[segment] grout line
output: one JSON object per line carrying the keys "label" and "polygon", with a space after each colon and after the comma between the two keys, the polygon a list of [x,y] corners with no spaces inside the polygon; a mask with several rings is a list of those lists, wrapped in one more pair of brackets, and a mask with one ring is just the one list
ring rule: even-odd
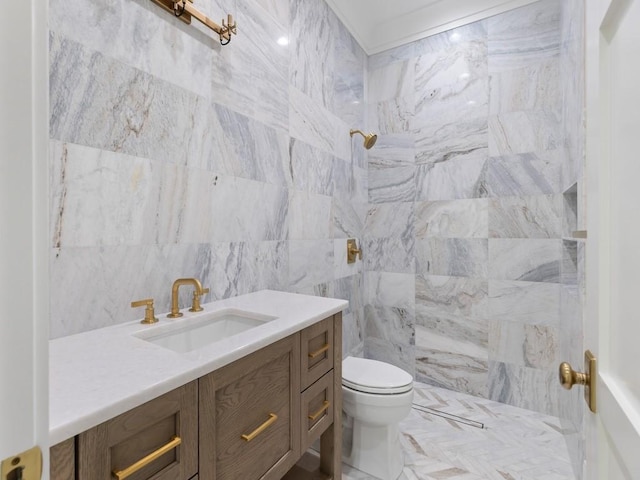
{"label": "grout line", "polygon": [[419,404],[413,403],[411,408],[430,414],[466,425],[477,428],[482,429],[486,428],[483,423],[472,420],[456,415],[451,414],[427,407]]}

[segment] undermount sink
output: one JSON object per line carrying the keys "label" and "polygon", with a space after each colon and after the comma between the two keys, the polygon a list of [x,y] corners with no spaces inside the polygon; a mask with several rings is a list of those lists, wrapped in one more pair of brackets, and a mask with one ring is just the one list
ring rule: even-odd
{"label": "undermount sink", "polygon": [[191,321],[187,318],[182,320],[181,325],[169,325],[156,327],[149,331],[139,333],[134,336],[146,341],[179,353],[187,353],[225,339],[275,319],[276,317],[234,309],[226,309],[196,318]]}

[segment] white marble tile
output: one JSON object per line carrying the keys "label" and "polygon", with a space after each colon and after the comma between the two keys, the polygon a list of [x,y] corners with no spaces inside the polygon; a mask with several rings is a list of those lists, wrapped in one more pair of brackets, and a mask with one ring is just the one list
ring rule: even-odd
{"label": "white marble tile", "polygon": [[501,321],[510,321],[536,325],[559,325],[560,319],[560,300],[561,286],[556,283],[530,282],[489,280],[489,309],[491,318]]}
{"label": "white marble tile", "polygon": [[365,238],[363,245],[363,255],[364,267],[366,271],[379,271],[414,274],[415,270],[414,249],[414,242],[413,238],[392,237],[383,239],[373,239]]}
{"label": "white marble tile", "polygon": [[416,56],[416,50],[417,42],[412,42],[407,44],[397,47],[372,55],[368,59],[368,67],[370,71],[378,68],[382,68],[393,63],[410,59]]}
{"label": "white marble tile", "polygon": [[365,223],[366,236],[368,239],[400,237],[408,240],[413,235],[414,211],[414,202],[402,202],[400,203],[383,203],[371,205],[368,210]]}
{"label": "white marble tile", "polygon": [[489,331],[489,359],[516,365],[542,369],[553,369],[560,361],[559,330],[555,327],[544,325],[535,325],[512,322],[491,321]]}
{"label": "white marble tile", "polygon": [[331,197],[295,190],[289,190],[289,197],[288,215],[289,223],[289,239],[302,240],[320,238],[330,238],[331,216],[331,207],[332,201]]}
{"label": "white marble tile", "polygon": [[351,146],[350,127],[327,110],[295,87],[289,87],[290,114],[289,131],[291,136],[323,150],[345,160],[350,159]]}
{"label": "white marble tile", "polygon": [[370,161],[368,170],[369,198],[370,203],[388,203],[409,202],[414,201],[416,193],[415,175],[416,167],[412,166],[408,166],[390,167],[377,164]]}
{"label": "white marble tile", "polygon": [[488,136],[489,156],[496,156],[552,150],[561,148],[563,144],[562,133],[560,127],[560,118],[554,113],[539,111],[520,111],[489,116],[488,125]]}
{"label": "white marble tile", "polygon": [[528,197],[505,197],[493,198],[489,200],[489,237],[494,238],[559,238],[562,234],[563,202],[563,195],[557,194],[555,195]]}
{"label": "white marble tile", "polygon": [[334,244],[333,240],[321,240],[293,240],[289,241],[290,288],[297,292],[302,292],[302,289],[333,280],[333,275],[334,263],[333,259],[334,251]]}
{"label": "white marble tile", "polygon": [[484,279],[417,274],[415,280],[415,299],[417,311],[417,321],[424,317],[464,317],[480,319],[489,318],[489,306],[488,281]]}
{"label": "white marble tile", "polygon": [[474,152],[470,158],[460,157],[447,161],[427,164],[417,165],[415,178],[416,184],[416,199],[432,201],[477,198],[486,196],[485,178],[488,165],[486,158],[486,148]]}
{"label": "white marble tile", "polygon": [[345,238],[362,237],[366,215],[368,210],[368,205],[366,201],[356,201],[344,196],[332,196],[331,215],[332,220],[331,227],[331,238]]}
{"label": "white marble tile", "polygon": [[415,144],[414,137],[409,133],[405,132],[394,134],[380,134],[375,146],[368,152],[368,164],[369,168],[373,167],[408,166],[415,165]]}
{"label": "white marble tile", "polygon": [[379,68],[369,68],[368,75],[368,101],[375,103],[412,96],[416,88],[415,75],[415,61],[411,60],[398,61]]}
{"label": "white marble tile", "polygon": [[367,124],[370,130],[382,135],[405,134],[414,130],[414,120],[415,104],[414,95],[373,103],[369,108],[368,119]]}
{"label": "white marble tile", "polygon": [[334,173],[334,156],[295,138],[291,138],[289,147],[290,157],[290,163],[289,167],[292,186],[297,189],[325,195],[332,195],[334,191],[333,179]]}
{"label": "white marble tile", "polygon": [[430,238],[416,242],[416,265],[417,273],[448,276],[487,278],[488,250],[486,239],[451,239]]}
{"label": "white marble tile", "polygon": [[364,353],[366,358],[371,358],[389,363],[403,369],[413,376],[415,368],[414,355],[415,346],[414,341],[414,311],[395,307],[375,307],[368,304],[365,308],[366,325],[365,330]]}
{"label": "white marble tile", "polygon": [[415,275],[411,274],[386,272],[365,271],[366,289],[365,298],[366,304],[374,306],[400,307],[406,309],[413,308],[415,303],[416,287]]}
{"label": "white marble tile", "polygon": [[560,174],[563,157],[563,150],[556,150],[542,153],[533,153],[495,157],[491,157],[487,162],[486,174],[482,182],[481,189],[488,197],[523,196],[548,195],[561,192]]}
{"label": "white marble tile", "polygon": [[417,202],[415,208],[415,230],[416,238],[421,239],[436,237],[441,238],[488,238],[488,207],[489,203],[487,199],[472,199],[468,200],[464,200],[424,202]]}
{"label": "white marble tile", "polygon": [[555,283],[560,282],[561,245],[561,241],[552,239],[489,239],[489,278],[497,280],[513,280]]}

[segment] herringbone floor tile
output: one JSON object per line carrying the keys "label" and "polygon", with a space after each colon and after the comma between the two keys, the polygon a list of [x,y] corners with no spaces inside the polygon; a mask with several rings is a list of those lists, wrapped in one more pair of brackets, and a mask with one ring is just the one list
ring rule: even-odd
{"label": "herringbone floor tile", "polygon": [[[559,420],[553,417],[480,398],[416,383],[415,388],[414,407],[409,416],[400,425],[402,443],[405,455],[405,467],[399,480],[575,480],[572,470]],[[345,465],[343,480],[373,480],[371,476]],[[472,426],[473,422],[478,422],[484,427]]]}

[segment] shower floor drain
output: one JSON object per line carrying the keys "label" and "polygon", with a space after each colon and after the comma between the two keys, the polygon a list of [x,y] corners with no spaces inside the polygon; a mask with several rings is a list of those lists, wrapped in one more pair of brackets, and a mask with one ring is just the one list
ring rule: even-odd
{"label": "shower floor drain", "polygon": [[413,403],[412,406],[413,409],[459,423],[469,426],[481,429],[486,429],[485,424],[456,415],[445,412],[421,405],[419,404]]}

